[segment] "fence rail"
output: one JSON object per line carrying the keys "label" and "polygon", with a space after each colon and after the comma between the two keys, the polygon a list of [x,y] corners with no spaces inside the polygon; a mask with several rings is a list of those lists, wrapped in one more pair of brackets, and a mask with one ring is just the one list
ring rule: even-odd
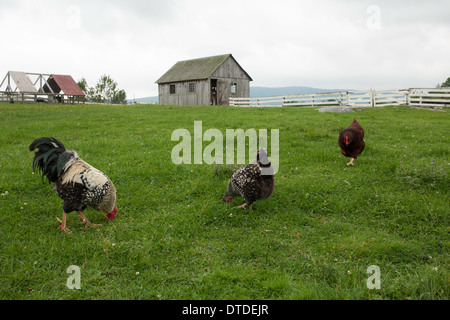
{"label": "fence rail", "polygon": [[71,96],[63,94],[46,93],[32,92],[24,92],[26,93],[18,92],[0,92],[0,102],[8,102],[31,103],[35,103],[39,102],[44,103],[62,103],[75,104],[84,103],[84,97],[76,96]]}
{"label": "fence rail", "polygon": [[377,107],[389,105],[407,105],[412,106],[443,107],[450,107],[450,89],[438,88],[440,89],[411,89],[393,90],[377,91],[373,90],[359,91],[346,91],[325,93],[290,95],[266,97],[246,98],[230,98],[230,106],[249,107],[277,107],[296,106],[300,107],[305,106],[311,107],[320,106],[339,106],[362,107]]}
{"label": "fence rail", "polygon": [[442,88],[438,89],[409,89],[409,105],[419,107],[450,107],[450,88]]}

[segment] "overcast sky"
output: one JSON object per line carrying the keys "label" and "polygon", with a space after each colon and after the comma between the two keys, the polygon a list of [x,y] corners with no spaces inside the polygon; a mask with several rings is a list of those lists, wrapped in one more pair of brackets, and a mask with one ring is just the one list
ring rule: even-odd
{"label": "overcast sky", "polygon": [[0,26],[1,30],[0,71],[0,82],[9,70],[41,73],[70,74],[77,81],[84,76],[90,86],[94,86],[102,74],[110,75],[127,93],[128,99],[157,95],[156,80],[178,61],[209,56],[231,53],[253,79],[251,86],[306,86],[330,89],[334,88],[369,89],[398,89],[414,87],[433,87],[450,77],[450,1],[398,1],[316,0],[312,1],[274,0],[191,0],[109,1],[105,0],[67,1],[34,0],[22,1],[0,0]]}

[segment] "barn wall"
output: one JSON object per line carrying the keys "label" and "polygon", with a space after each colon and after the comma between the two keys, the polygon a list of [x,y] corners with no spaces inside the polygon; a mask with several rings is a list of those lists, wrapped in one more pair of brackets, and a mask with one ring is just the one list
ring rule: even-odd
{"label": "barn wall", "polygon": [[236,62],[232,57],[230,57],[224,61],[211,76],[211,78],[222,78],[241,79],[245,79],[250,80],[245,72]]}
{"label": "barn wall", "polygon": [[[204,81],[198,80],[196,81],[190,81],[174,83],[163,84],[159,84],[158,88],[159,92],[159,104],[164,105],[184,105],[188,106],[199,105],[210,105],[210,88],[209,81],[203,80]],[[189,83],[195,83],[195,92],[189,92]],[[176,85],[175,90],[175,94],[170,94],[170,85]]]}
{"label": "barn wall", "polygon": [[[229,105],[229,97],[250,97],[250,84],[249,80],[244,79],[228,78],[222,78],[218,80],[218,105]],[[236,89],[236,93],[231,93],[231,87],[234,82],[237,86]]]}
{"label": "barn wall", "polygon": [[[250,93],[250,80],[248,76],[242,68],[236,62],[232,57],[230,57],[224,61],[224,62],[211,76],[212,79],[218,79],[218,105],[229,105],[229,97],[249,97]],[[236,93],[231,93],[231,86],[234,82],[237,84],[237,88]]]}
{"label": "barn wall", "polygon": [[[210,79],[206,80],[200,81],[193,81],[173,83],[176,87],[175,90],[175,94],[170,94],[170,84],[159,84],[159,104],[164,105],[183,105],[187,106],[200,105],[211,105],[211,96]],[[226,78],[213,78],[217,80],[217,105],[229,105],[229,97],[250,97],[250,83],[248,79]],[[194,93],[189,93],[189,84],[194,82],[196,87]],[[231,93],[231,87],[233,83],[237,83],[236,93]]]}

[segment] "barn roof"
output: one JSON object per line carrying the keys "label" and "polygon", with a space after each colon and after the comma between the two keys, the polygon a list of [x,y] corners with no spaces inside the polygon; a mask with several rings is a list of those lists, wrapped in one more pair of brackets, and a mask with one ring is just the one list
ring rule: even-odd
{"label": "barn roof", "polygon": [[25,72],[11,71],[8,72],[16,85],[18,90],[21,92],[30,92],[34,93],[38,91],[37,90],[33,84],[31,80]]}
{"label": "barn roof", "polygon": [[[78,85],[70,75],[56,75],[52,74],[47,81],[46,85],[49,85],[54,93],[59,93],[62,91],[65,95],[76,96],[83,96],[85,95]],[[44,86],[44,90],[48,92],[48,88]]]}
{"label": "barn roof", "polygon": [[[217,69],[219,67],[230,57],[237,63],[237,61],[233,58],[231,54],[227,54],[223,55],[180,61],[178,62],[161,77],[156,81],[157,84],[183,81],[208,79]],[[251,80],[251,78],[244,70],[244,71]]]}

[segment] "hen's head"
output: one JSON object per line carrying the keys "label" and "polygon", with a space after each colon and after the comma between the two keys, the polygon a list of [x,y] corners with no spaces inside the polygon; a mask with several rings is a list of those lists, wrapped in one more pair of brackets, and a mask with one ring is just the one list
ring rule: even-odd
{"label": "hen's head", "polygon": [[222,197],[222,201],[226,203],[228,203],[232,202],[233,197],[236,195],[236,192],[235,192],[232,184],[231,181],[230,182],[225,193]]}
{"label": "hen's head", "polygon": [[347,147],[352,141],[351,138],[350,139],[348,135],[346,135],[344,141]]}
{"label": "hen's head", "polygon": [[105,215],[105,219],[107,220],[111,219],[115,219],[116,218],[117,208],[115,204],[114,207],[113,211]]}
{"label": "hen's head", "polygon": [[257,155],[256,160],[258,164],[262,167],[270,167],[271,165],[270,161],[268,157],[267,150],[266,150],[262,148],[257,151]]}

